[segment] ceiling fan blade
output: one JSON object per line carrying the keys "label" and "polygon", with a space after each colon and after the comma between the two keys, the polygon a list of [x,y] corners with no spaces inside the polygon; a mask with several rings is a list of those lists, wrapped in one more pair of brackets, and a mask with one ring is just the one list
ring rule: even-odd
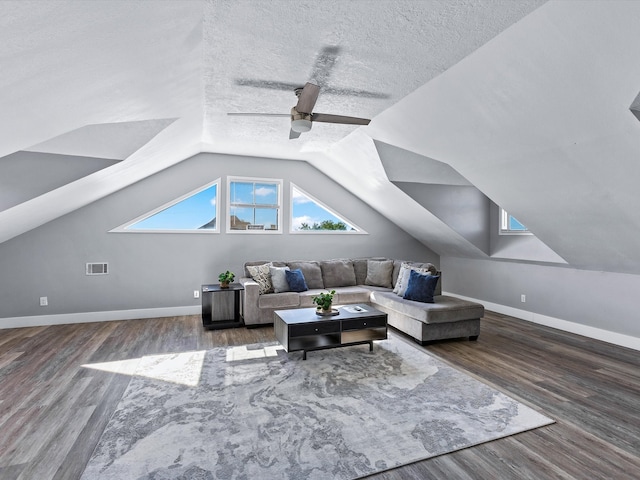
{"label": "ceiling fan blade", "polygon": [[314,122],[335,123],[340,124],[367,125],[370,123],[370,119],[338,115],[326,114],[318,113],[314,113],[311,117],[311,121]]}
{"label": "ceiling fan blade", "polygon": [[237,112],[233,112],[231,113],[227,113],[228,116],[259,116],[280,117],[288,117],[292,116],[290,114],[270,113],[251,113]]}
{"label": "ceiling fan blade", "polygon": [[295,139],[299,138],[301,134],[300,132],[296,132],[292,129],[290,129],[289,138],[290,139]]}
{"label": "ceiling fan blade", "polygon": [[318,97],[320,88],[319,86],[309,82],[307,82],[303,88],[299,96],[297,105],[296,109],[299,113],[310,114],[312,113],[314,107]]}
{"label": "ceiling fan blade", "polygon": [[292,83],[276,81],[266,80],[244,79],[235,79],[235,84],[239,86],[244,86],[269,89],[278,90],[294,91],[295,89],[300,87],[300,83]]}
{"label": "ceiling fan blade", "polygon": [[343,96],[353,96],[365,98],[382,99],[387,99],[391,97],[389,94],[383,93],[364,90],[351,89],[345,88],[341,88],[323,87],[323,93],[327,94],[331,94]]}

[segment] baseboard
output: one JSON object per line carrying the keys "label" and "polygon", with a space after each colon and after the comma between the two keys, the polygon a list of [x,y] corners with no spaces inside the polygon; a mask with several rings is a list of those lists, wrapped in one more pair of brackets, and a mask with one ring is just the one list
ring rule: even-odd
{"label": "baseboard", "polygon": [[485,309],[517,318],[534,323],[554,328],[576,334],[613,344],[640,351],[640,338],[635,337],[581,324],[531,312],[515,308],[468,297],[448,292],[443,292],[443,294],[483,304]]}
{"label": "baseboard", "polygon": [[97,312],[85,312],[69,314],[60,314],[16,317],[0,318],[0,329],[54,325],[84,323],[135,319],[168,317],[172,316],[195,315],[201,314],[201,306],[189,306],[157,308],[111,311]]}

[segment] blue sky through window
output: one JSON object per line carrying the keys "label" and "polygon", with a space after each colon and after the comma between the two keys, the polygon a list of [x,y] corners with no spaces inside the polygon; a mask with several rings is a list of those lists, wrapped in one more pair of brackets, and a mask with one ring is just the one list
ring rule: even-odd
{"label": "blue sky through window", "polygon": [[355,227],[344,219],[334,214],[292,184],[292,220],[291,231],[301,231],[302,224],[306,224],[312,226],[326,220],[336,223],[341,222],[347,225],[347,230],[357,230]]}
{"label": "blue sky through window", "polygon": [[127,227],[130,230],[186,230],[215,229],[215,223],[217,220],[217,183],[186,198],[162,210]]}
{"label": "blue sky through window", "polygon": [[514,217],[510,215],[509,216],[509,230],[520,231],[526,231],[528,228],[521,223]]}

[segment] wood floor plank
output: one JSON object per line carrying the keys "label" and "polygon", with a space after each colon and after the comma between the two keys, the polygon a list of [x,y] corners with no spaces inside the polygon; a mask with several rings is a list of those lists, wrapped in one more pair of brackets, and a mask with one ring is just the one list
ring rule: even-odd
{"label": "wood floor plank", "polygon": [[[389,480],[472,479],[634,479],[640,478],[640,356],[638,352],[487,311],[478,341],[459,340],[438,342],[426,347],[416,346],[555,419],[555,424],[373,475],[369,478]],[[198,315],[4,330],[0,338],[0,479],[74,480],[79,478],[131,378],[126,368],[119,373],[90,367],[99,364],[132,367],[142,356],[276,341],[272,326],[205,331]]]}

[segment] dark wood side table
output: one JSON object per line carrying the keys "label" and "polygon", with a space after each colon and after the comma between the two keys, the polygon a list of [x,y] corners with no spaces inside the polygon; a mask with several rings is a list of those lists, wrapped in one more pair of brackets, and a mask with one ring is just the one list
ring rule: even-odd
{"label": "dark wood side table", "polygon": [[[207,329],[215,329],[236,328],[244,325],[243,319],[240,313],[240,295],[244,288],[242,284],[238,283],[231,283],[228,288],[221,288],[219,284],[214,284],[202,285],[201,294],[203,327]],[[225,291],[228,296],[232,291],[234,296],[233,307],[233,317],[229,318],[232,314],[224,307],[229,304],[224,302]],[[213,299],[215,293],[217,300],[215,306]],[[222,313],[222,318],[213,318],[220,316]]]}

